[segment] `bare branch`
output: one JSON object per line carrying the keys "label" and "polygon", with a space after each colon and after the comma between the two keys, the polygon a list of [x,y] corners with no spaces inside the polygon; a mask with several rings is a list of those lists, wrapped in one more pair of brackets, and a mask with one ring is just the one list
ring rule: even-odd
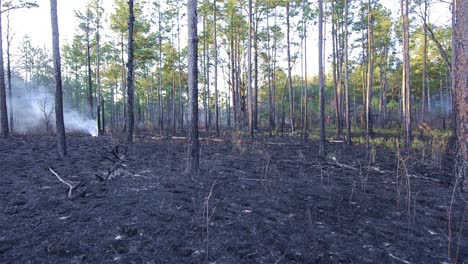
{"label": "bare branch", "polygon": [[69,187],[68,197],[70,200],[72,193],[73,189],[77,186],[74,186],[70,183],[61,178],[53,169],[49,167],[49,171],[57,177],[59,181],[63,183]]}

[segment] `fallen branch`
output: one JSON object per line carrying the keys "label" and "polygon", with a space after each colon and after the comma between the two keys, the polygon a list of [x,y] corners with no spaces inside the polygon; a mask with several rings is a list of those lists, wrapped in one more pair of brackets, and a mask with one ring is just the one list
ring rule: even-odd
{"label": "fallen branch", "polygon": [[66,181],[59,176],[53,169],[49,167],[49,171],[57,177],[59,181],[63,183],[69,187],[68,197],[70,200],[72,193],[73,189],[77,186],[74,186],[69,182]]}
{"label": "fallen branch", "polygon": [[405,260],[397,257],[395,256],[387,250],[388,253],[390,257],[394,259],[402,262],[403,263],[407,264],[411,264],[411,262]]}

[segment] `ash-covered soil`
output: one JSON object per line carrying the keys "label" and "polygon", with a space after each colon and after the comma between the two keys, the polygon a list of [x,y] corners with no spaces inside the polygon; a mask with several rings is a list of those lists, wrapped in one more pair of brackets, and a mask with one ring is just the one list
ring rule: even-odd
{"label": "ash-covered soil", "polygon": [[[122,146],[115,151],[120,142],[109,137],[94,138],[68,135],[69,157],[57,159],[54,137],[28,135],[0,140],[0,263],[281,263],[448,263],[449,243],[451,258],[461,263],[468,261],[466,193],[453,192],[450,158],[445,161],[444,169],[433,168],[414,159],[407,160],[409,178],[397,176],[398,159],[393,151],[381,149],[375,151],[375,162],[370,164],[363,146],[346,146],[340,143],[329,143],[327,159],[319,159],[317,143],[277,141],[273,144],[242,144],[219,142],[202,142],[200,175],[185,175],[186,147],[183,141],[156,138],[149,136],[141,137],[125,152]],[[67,198],[68,188],[49,171],[49,166],[65,180],[79,185],[72,191],[72,199]]]}

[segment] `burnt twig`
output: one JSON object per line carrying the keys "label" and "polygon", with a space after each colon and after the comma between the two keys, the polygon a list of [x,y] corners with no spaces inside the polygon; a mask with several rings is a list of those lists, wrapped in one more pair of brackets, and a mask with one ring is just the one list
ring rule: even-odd
{"label": "burnt twig", "polygon": [[50,168],[48,168],[51,173],[57,177],[59,181],[63,183],[69,187],[68,196],[69,199],[71,199],[72,192],[73,190],[77,185],[75,186],[73,186],[70,182],[66,181],[59,176],[53,169],[49,167]]}

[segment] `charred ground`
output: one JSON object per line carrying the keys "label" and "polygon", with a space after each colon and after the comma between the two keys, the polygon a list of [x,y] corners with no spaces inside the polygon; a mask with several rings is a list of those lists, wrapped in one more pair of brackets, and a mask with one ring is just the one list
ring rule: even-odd
{"label": "charred ground", "polygon": [[[314,143],[303,144],[298,141],[278,141],[273,144],[258,144],[202,142],[200,175],[192,177],[184,173],[186,148],[182,141],[155,138],[150,136],[141,137],[127,150],[121,166],[111,171],[110,180],[106,179],[117,158],[112,152],[120,141],[109,137],[92,138],[76,135],[68,137],[69,156],[64,159],[56,158],[55,138],[29,135],[0,139],[0,162],[1,166],[0,189],[0,263],[7,263],[440,263],[448,260],[449,220],[451,228],[451,257],[461,263],[467,259],[466,222],[466,196],[456,191],[451,214],[448,214],[452,193],[450,159],[445,160],[443,169],[435,169],[410,158],[407,163],[411,192],[409,203],[406,183],[400,185],[400,203],[397,209],[397,157],[394,151],[377,148],[374,161],[371,165],[362,146],[347,146],[340,143],[328,144],[328,158],[320,159],[317,154],[318,146]],[[48,170],[49,166],[66,180],[80,184],[73,190],[72,199],[67,199],[67,187]]]}

